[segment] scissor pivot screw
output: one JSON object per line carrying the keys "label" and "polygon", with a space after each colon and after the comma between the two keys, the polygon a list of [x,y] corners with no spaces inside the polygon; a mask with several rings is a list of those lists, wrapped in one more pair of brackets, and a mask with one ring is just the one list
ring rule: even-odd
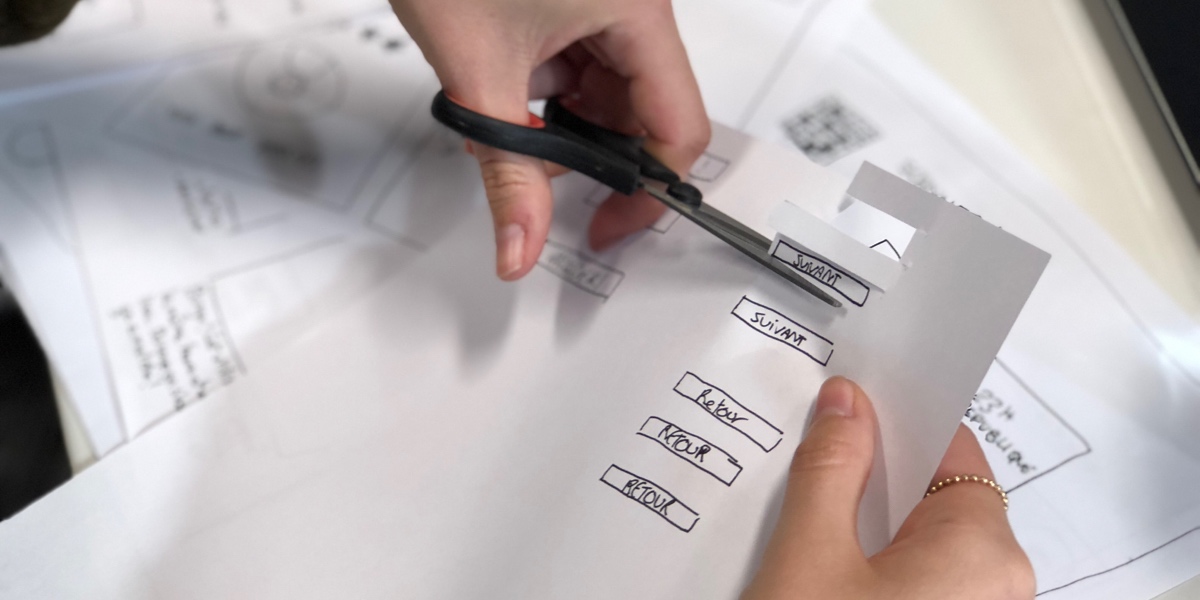
{"label": "scissor pivot screw", "polygon": [[669,184],[667,191],[670,196],[691,207],[698,207],[702,204],[703,196],[699,189],[688,183],[679,181]]}

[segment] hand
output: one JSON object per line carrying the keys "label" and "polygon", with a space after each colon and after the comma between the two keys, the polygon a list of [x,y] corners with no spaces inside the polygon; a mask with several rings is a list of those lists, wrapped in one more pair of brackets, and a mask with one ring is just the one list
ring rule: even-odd
{"label": "hand", "polygon": [[[890,546],[868,559],[859,546],[856,529],[858,507],[873,458],[876,421],[872,405],[860,388],[845,378],[831,378],[820,390],[814,422],[794,456],[780,520],[766,551],[761,568],[742,597],[747,600],[818,598],[823,599],[929,599],[952,598],[993,599],[1034,598],[1035,586],[1032,567],[1013,535],[1001,500],[993,489],[973,482],[951,485],[921,501],[903,524]],[[980,447],[968,429],[960,426],[933,480],[971,474],[993,477]]]}
{"label": "hand", "polygon": [[[529,99],[563,95],[574,112],[600,125],[647,137],[646,150],[678,172],[685,172],[706,148],[711,130],[668,0],[392,0],[393,8],[435,70],[445,91],[458,102],[477,112],[509,122],[527,124]],[[473,144],[494,218],[497,249],[497,274],[506,281],[521,278],[534,266],[546,240],[553,206],[549,177],[556,172],[540,160]],[[598,250],[654,223],[666,209],[642,191],[631,198],[614,194],[597,211],[589,230],[589,243]]]}
{"label": "hand", "polygon": [[28,42],[43,37],[51,32],[66,19],[78,0],[10,0],[6,2],[0,2],[0,46],[10,45]]}

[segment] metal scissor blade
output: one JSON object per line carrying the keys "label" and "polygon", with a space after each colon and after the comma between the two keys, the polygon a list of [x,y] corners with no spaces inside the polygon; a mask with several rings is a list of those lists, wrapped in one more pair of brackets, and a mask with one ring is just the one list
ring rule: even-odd
{"label": "metal scissor blade", "polygon": [[815,284],[776,260],[769,254],[771,244],[770,240],[720,211],[705,204],[694,207],[672,197],[658,185],[642,180],[641,187],[654,197],[718,238],[732,246],[779,276],[833,307],[841,307],[842,303],[821,289]]}

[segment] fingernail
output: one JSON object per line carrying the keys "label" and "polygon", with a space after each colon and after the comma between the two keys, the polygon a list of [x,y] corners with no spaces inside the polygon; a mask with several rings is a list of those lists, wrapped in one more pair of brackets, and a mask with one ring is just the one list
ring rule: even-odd
{"label": "fingernail", "polygon": [[517,272],[522,268],[524,261],[525,230],[520,224],[512,223],[501,228],[497,233],[497,269],[499,276],[503,279],[507,279]]}
{"label": "fingernail", "polygon": [[831,415],[843,417],[850,417],[854,416],[855,385],[847,379],[840,377],[833,377],[825,382],[821,388],[818,397],[816,411],[816,417]]}

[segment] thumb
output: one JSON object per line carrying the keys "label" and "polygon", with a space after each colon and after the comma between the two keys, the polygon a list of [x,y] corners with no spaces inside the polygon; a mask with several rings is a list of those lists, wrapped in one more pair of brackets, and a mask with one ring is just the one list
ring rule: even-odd
{"label": "thumb", "polygon": [[[486,194],[493,217],[496,245],[496,272],[501,279],[511,281],[523,277],[535,264],[547,237],[553,204],[549,177],[544,163],[539,159],[471,142],[470,146],[479,163]],[[493,91],[477,88],[457,92],[447,89],[447,93],[468,108],[494,118],[523,125],[529,124],[528,99],[528,76],[501,91]]]}
{"label": "thumb", "polygon": [[770,582],[756,580],[756,586],[777,587],[791,581],[846,581],[839,574],[848,576],[856,569],[868,565],[857,539],[857,514],[863,491],[873,460],[876,420],[870,401],[859,387],[848,379],[836,377],[827,380],[819,392],[812,424],[794,455],[779,521],[766,552],[760,576],[777,580]]}

